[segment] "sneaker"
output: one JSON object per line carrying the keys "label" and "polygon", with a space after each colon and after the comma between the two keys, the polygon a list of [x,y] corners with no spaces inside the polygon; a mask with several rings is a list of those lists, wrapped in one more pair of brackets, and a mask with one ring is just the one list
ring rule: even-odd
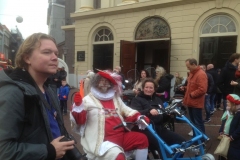
{"label": "sneaker", "polygon": [[189,136],[193,136],[193,131],[191,130],[188,134]]}
{"label": "sneaker", "polygon": [[218,110],[223,111],[223,109],[219,107],[219,108],[216,109]]}
{"label": "sneaker", "polygon": [[205,123],[207,123],[211,121],[210,117],[209,119],[206,119],[202,121]]}
{"label": "sneaker", "polygon": [[214,113],[214,111],[210,111],[210,112],[211,117]]}

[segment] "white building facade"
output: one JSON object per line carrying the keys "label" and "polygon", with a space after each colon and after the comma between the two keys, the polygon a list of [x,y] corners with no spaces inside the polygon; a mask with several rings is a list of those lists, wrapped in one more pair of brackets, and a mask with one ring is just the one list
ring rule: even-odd
{"label": "white building facade", "polygon": [[75,71],[77,76],[84,76],[87,70],[96,68],[101,69],[112,69],[119,64],[122,68],[123,73],[135,68],[139,70],[159,65],[164,67],[170,73],[178,72],[185,77],[187,76],[187,70],[185,66],[185,60],[188,58],[196,58],[200,64],[206,64],[213,63],[216,68],[222,68],[230,55],[236,52],[240,53],[240,42],[239,38],[240,22],[240,0],[101,0],[101,7],[98,9],[94,9],[95,0],[76,0],[76,11],[70,15],[75,21],[75,25],[62,26],[62,30],[75,30]]}

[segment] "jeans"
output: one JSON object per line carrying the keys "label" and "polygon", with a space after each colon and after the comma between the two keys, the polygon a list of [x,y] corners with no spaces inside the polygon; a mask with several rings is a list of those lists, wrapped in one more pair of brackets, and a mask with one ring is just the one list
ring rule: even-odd
{"label": "jeans", "polygon": [[213,94],[210,94],[210,112],[213,112],[214,110],[215,104],[214,103],[216,94],[215,93],[211,93]]}
{"label": "jeans", "polygon": [[190,119],[195,126],[202,132],[205,133],[205,129],[204,124],[202,117],[202,108],[194,108],[190,106],[188,107],[189,115]]}
{"label": "jeans", "polygon": [[206,120],[210,119],[211,103],[210,102],[210,95],[208,94],[209,95],[205,95],[205,105],[204,106],[206,114],[206,119],[205,117]]}

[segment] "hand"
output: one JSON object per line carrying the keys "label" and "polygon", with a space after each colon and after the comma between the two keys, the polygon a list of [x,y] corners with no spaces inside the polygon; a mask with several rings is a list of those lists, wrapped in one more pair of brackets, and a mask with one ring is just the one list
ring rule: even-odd
{"label": "hand", "polygon": [[67,98],[64,94],[63,98],[66,99]]}
{"label": "hand", "polygon": [[65,136],[61,136],[57,138],[52,141],[51,143],[54,147],[56,151],[56,159],[58,159],[62,158],[65,154],[67,150],[70,150],[74,148],[74,142],[73,140],[69,141],[61,142],[59,141]]}
{"label": "hand", "polygon": [[180,87],[179,88],[180,91],[184,91],[184,87],[182,86]]}
{"label": "hand", "polygon": [[153,115],[158,115],[159,114],[157,110],[156,109],[152,109],[151,111],[150,109],[150,114]]}
{"label": "hand", "polygon": [[[144,130],[147,126],[143,121],[138,121],[138,122],[138,126],[140,130]],[[144,120],[148,125],[150,122],[149,118],[143,115],[142,115],[138,117],[138,120],[140,119],[144,119]]]}
{"label": "hand", "polygon": [[149,118],[145,116],[143,116],[144,119],[147,124],[151,123],[150,122]]}
{"label": "hand", "polygon": [[234,81],[232,81],[231,80],[230,85],[238,85],[238,82]]}
{"label": "hand", "polygon": [[135,94],[136,96],[139,92],[139,91],[135,89],[133,90]]}

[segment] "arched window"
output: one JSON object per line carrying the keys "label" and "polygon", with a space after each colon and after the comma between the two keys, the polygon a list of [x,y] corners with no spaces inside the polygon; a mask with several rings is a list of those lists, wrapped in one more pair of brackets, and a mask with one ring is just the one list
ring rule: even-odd
{"label": "arched window", "polygon": [[101,29],[96,33],[95,37],[94,42],[100,42],[109,41],[113,41],[114,40],[112,32],[108,29],[104,28],[105,29]]}
{"label": "arched window", "polygon": [[153,39],[170,38],[170,30],[169,26],[166,21],[159,17],[150,17],[152,18],[148,18],[142,22],[141,23],[138,27],[136,31],[135,38],[136,40]]}
{"label": "arched window", "polygon": [[201,34],[203,35],[206,34],[217,34],[232,33],[236,33],[236,27],[234,21],[229,17],[225,15],[216,15],[207,20],[203,26]]}

